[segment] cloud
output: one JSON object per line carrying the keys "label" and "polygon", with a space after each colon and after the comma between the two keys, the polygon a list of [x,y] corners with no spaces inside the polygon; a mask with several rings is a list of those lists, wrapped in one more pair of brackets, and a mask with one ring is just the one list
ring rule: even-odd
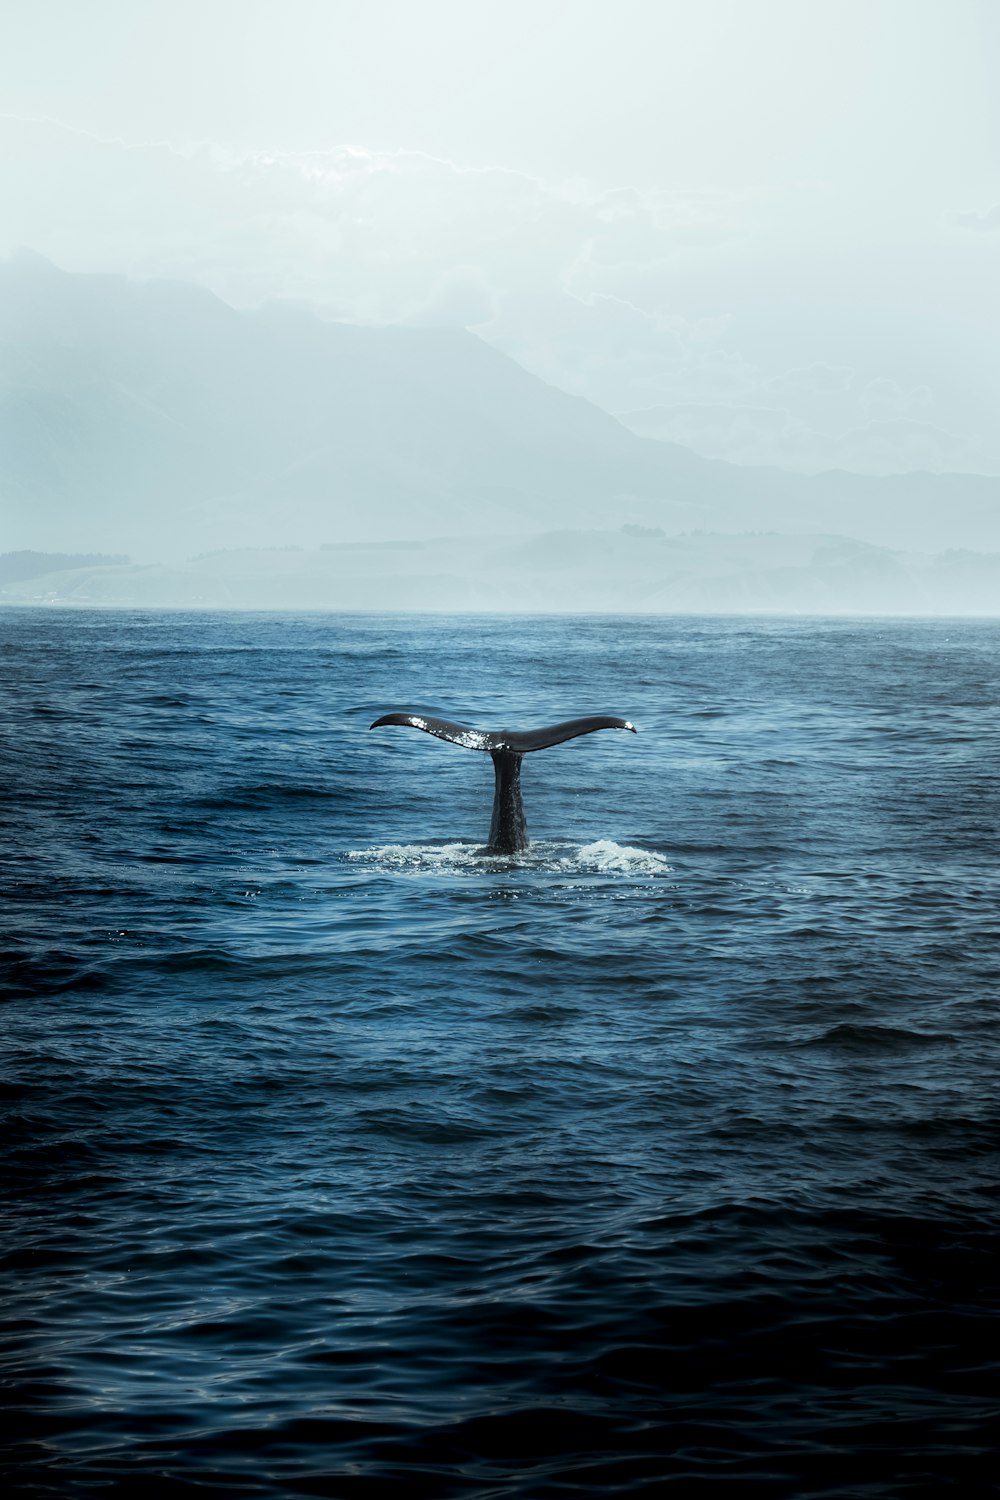
{"label": "cloud", "polygon": [[860,392],[860,402],[867,416],[874,421],[906,417],[916,414],[924,414],[933,404],[933,399],[930,391],[924,384],[906,392],[895,380],[884,377],[879,377],[868,382]]}
{"label": "cloud", "polygon": [[416,326],[474,329],[491,323],[497,318],[501,295],[487,281],[484,275],[478,268],[470,266],[458,266],[441,275],[430,290],[426,299],[413,310],[405,321]]}
{"label": "cloud", "polygon": [[979,214],[972,212],[951,214],[949,221],[953,226],[964,229],[982,232],[1000,231],[1000,203],[985,213]]}
{"label": "cloud", "polygon": [[808,366],[792,369],[767,381],[768,388],[776,392],[805,392],[825,394],[847,390],[851,386],[855,371],[851,367],[830,365],[822,362],[817,362]]}
{"label": "cloud", "polygon": [[974,440],[926,422],[904,417],[866,422],[836,433],[825,433],[813,428],[787,408],[688,404],[664,406],[618,413],[620,420],[637,434],[689,447],[706,457],[746,465],[769,465],[803,473],[817,473],[833,469],[882,474],[921,470],[936,472],[997,472],[999,455]]}
{"label": "cloud", "polygon": [[8,242],[32,244],[72,269],[116,269],[138,275],[171,274],[201,280],[232,302],[255,301],[261,294],[309,298],[329,310],[370,321],[395,320],[434,295],[444,276],[478,276],[497,293],[541,288],[627,297],[610,284],[614,273],[669,264],[684,237],[726,238],[727,209],[723,197],[626,188],[602,193],[580,184],[553,184],[503,167],[470,168],[420,152],[389,152],[342,145],[324,151],[235,153],[208,143],[180,149],[157,143],[127,146],[46,122],[7,121],[0,122],[5,164],[0,170]]}
{"label": "cloud", "polygon": [[688,403],[671,406],[662,406],[618,414],[625,425],[638,434],[690,447],[707,457],[724,459],[741,464],[771,464],[776,462],[794,426],[792,415],[785,409],[730,405]]}

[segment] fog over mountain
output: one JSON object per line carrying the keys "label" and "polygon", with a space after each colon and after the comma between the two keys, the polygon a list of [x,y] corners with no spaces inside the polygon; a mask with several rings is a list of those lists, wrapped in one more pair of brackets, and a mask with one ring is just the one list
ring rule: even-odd
{"label": "fog over mountain", "polygon": [[[513,539],[551,533],[543,574],[566,569],[557,554],[581,557],[568,532],[653,528],[653,534],[776,532],[802,536],[848,537],[870,546],[931,554],[954,548],[1000,551],[1000,480],[964,475],[863,476],[837,473],[811,477],[708,461],[680,447],[638,437],[598,407],[553,388],[467,331],[338,325],[286,304],[239,312],[203,289],[178,283],[65,273],[37,255],[22,252],[0,267],[0,439],[4,549],[128,553],[138,564],[171,563],[215,549],[337,546],[448,537]],[[659,597],[646,565],[663,547],[635,546],[634,535],[616,562],[616,598],[627,598],[633,573],[650,603]],[[509,584],[493,569],[492,607],[531,602],[514,582],[518,567],[538,575],[537,564],[506,550]],[[742,573],[784,565],[778,540],[748,553]],[[163,578],[161,602],[148,579],[138,593],[153,604],[190,596]],[[886,608],[934,600],[924,590],[887,591]],[[253,591],[209,585],[207,598],[250,604]],[[725,590],[698,587],[690,596],[726,608]],[[762,591],[741,584],[736,595],[781,601],[772,584]],[[442,561],[429,553],[408,574],[434,572]],[[405,596],[433,604],[433,593],[410,584]],[[880,592],[867,584],[859,596],[876,608]],[[447,599],[459,605],[469,592],[450,588]],[[578,596],[567,584],[552,597]],[[275,593],[259,584],[261,603]]]}
{"label": "fog over mountain", "polygon": [[528,0],[368,0],[142,0],[38,0],[0,7],[0,257],[28,245],[67,270],[186,280],[245,310],[281,298],[343,323],[470,329],[544,380],[706,457],[812,474],[836,468],[862,473],[955,472],[1000,474],[997,112],[1000,12],[994,0],[752,0],[574,0],[572,6]]}
{"label": "fog over mountain", "polygon": [[1000,553],[997,103],[1000,14],[989,0],[842,0],[833,8],[786,0],[578,0],[570,7],[517,0],[375,0],[362,7],[339,0],[95,0],[0,7],[0,541],[2,598],[342,603],[351,597],[497,607],[589,607],[597,558],[607,555],[606,597],[621,607],[962,609],[992,607],[993,556]]}
{"label": "fog over mountain", "polygon": [[[341,323],[469,329],[540,377],[625,418],[640,434],[677,442],[709,457],[813,473],[834,467],[874,474],[926,470],[1000,473],[996,415],[1000,392],[996,338],[995,241],[988,196],[952,173],[934,198],[901,206],[880,178],[878,202],[862,194],[857,176],[837,192],[811,174],[785,187],[676,183],[638,189],[627,174],[615,186],[553,180],[465,158],[446,160],[421,151],[328,143],[323,149],[251,151],[233,145],[101,138],[54,121],[0,119],[0,256],[28,244],[69,270],[184,280],[212,290],[233,307],[254,308],[269,300],[295,301]],[[981,217],[961,210],[977,201],[988,209]]]}
{"label": "fog over mountain", "polygon": [[1000,596],[1000,552],[984,554],[953,549],[941,554],[900,552],[830,535],[691,533],[667,536],[650,527],[626,526],[612,530],[563,530],[526,537],[452,538],[422,541],[328,545],[318,549],[230,548],[165,566],[36,557],[32,566],[15,553],[8,581],[0,575],[0,603],[188,609],[618,613],[995,614]]}
{"label": "fog over mountain", "polygon": [[239,313],[200,288],[170,283],[134,283],[118,276],[68,276],[34,255],[19,255],[0,270],[0,338],[3,344],[2,458],[7,534],[11,546],[111,546],[150,558],[175,557],[208,547],[369,540],[446,533],[515,532],[553,524],[607,519],[618,500],[634,492],[637,513],[669,503],[682,515],[689,499],[667,496],[667,473],[702,463],[635,439],[610,416],[539,381],[470,333],[402,328],[375,329],[325,323],[303,310],[277,305]]}

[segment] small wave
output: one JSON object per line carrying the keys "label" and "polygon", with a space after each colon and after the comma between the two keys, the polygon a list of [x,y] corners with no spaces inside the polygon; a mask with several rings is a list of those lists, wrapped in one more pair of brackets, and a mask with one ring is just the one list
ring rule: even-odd
{"label": "small wave", "polygon": [[804,1044],[808,1046],[828,1046],[857,1051],[893,1050],[905,1047],[918,1047],[939,1045],[954,1040],[947,1033],[923,1031],[911,1028],[880,1024],[848,1023],[836,1024],[818,1036],[810,1038]]}
{"label": "small wave", "polygon": [[565,874],[628,874],[661,875],[672,869],[664,856],[653,851],[618,844],[610,840],[600,840],[584,846],[569,846],[552,842],[537,842],[517,855],[503,855],[489,852],[482,846],[467,842],[418,845],[387,845],[346,851],[346,859],[374,869],[440,874],[480,873],[519,869]]}
{"label": "small wave", "polygon": [[232,788],[213,795],[193,799],[193,805],[210,810],[234,810],[266,808],[274,804],[298,800],[336,801],[348,798],[351,794],[351,789],[340,786],[331,788],[292,784],[266,783]]}

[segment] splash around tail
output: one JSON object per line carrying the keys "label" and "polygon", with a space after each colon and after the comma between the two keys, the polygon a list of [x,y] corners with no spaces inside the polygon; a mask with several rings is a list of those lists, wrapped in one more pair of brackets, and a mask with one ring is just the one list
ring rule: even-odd
{"label": "splash around tail", "polygon": [[620,845],[606,838],[583,845],[543,839],[532,841],[528,850],[510,856],[488,852],[483,845],[468,841],[375,845],[345,850],[342,857],[348,865],[383,874],[432,879],[477,878],[485,876],[558,876],[576,886],[579,881],[657,879],[673,876],[674,868],[665,854],[654,849]]}
{"label": "splash around tail", "polygon": [[571,739],[603,729],[619,729],[637,733],[635,725],[629,720],[608,716],[588,716],[533,730],[519,731],[486,731],[440,718],[392,711],[373,722],[369,729],[392,725],[415,728],[461,747],[490,753],[495,771],[495,795],[487,853],[512,854],[525,850],[529,843],[520,785],[520,768],[523,755],[559,744]]}

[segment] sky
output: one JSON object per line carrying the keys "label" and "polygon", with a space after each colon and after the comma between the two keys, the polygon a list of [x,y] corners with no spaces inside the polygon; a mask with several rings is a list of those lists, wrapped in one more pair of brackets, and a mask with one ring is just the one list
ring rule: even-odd
{"label": "sky", "polygon": [[992,0],[512,0],[240,0],[87,0],[7,0],[0,13],[0,253],[26,245],[69,269],[194,279],[239,307],[287,297],[343,320],[467,327],[555,385],[592,400],[642,430],[739,463],[772,463],[809,473],[834,466],[877,473],[920,468],[1000,473],[1000,7]]}

